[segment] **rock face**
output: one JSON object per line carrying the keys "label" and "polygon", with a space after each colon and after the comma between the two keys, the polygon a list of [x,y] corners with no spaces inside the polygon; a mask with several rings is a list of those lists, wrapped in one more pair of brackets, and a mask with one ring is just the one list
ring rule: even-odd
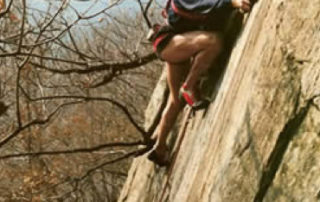
{"label": "rock face", "polygon": [[[248,202],[320,202],[320,38],[320,0],[260,0],[255,5],[234,48],[215,100],[205,112],[197,112],[193,117],[189,109],[185,109],[181,116],[181,121],[177,122],[176,127],[172,132],[170,142],[173,159],[169,168],[159,168],[151,163],[143,156],[134,160],[126,183],[118,202]],[[165,88],[165,83],[162,79],[159,84],[147,112],[147,128],[155,114]]]}

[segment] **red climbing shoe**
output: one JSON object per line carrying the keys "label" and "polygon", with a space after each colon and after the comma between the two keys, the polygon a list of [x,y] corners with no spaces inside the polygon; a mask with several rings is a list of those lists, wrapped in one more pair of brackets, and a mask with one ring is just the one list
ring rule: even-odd
{"label": "red climbing shoe", "polygon": [[198,110],[202,109],[207,108],[210,103],[210,101],[206,99],[197,100],[195,95],[194,94],[194,93],[189,90],[186,89],[186,84],[184,83],[180,89],[180,98],[183,98],[185,102],[186,101],[188,105],[192,107],[193,110]]}

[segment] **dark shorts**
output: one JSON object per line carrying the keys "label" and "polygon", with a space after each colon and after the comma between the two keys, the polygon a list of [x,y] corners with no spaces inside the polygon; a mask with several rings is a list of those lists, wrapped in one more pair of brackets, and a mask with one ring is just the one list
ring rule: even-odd
{"label": "dark shorts", "polygon": [[206,21],[193,20],[187,19],[182,17],[175,13],[171,7],[170,7],[167,12],[167,20],[168,25],[163,25],[158,31],[153,38],[153,49],[157,56],[161,59],[162,59],[160,56],[162,51],[163,51],[166,46],[170,41],[174,35],[183,33],[191,31],[200,31],[198,30],[207,31],[211,31],[220,32],[223,27],[223,22],[219,20],[219,24],[215,23],[218,19],[213,20],[211,15]]}

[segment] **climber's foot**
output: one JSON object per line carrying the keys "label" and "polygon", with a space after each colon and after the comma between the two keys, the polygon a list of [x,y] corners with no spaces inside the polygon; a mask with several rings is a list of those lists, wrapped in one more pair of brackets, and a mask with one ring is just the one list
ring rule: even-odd
{"label": "climber's foot", "polygon": [[149,151],[150,150],[155,146],[156,142],[157,144],[158,137],[157,133],[153,133],[153,134],[152,136],[147,138],[146,140],[145,138],[145,144]]}
{"label": "climber's foot", "polygon": [[148,159],[154,163],[160,166],[160,167],[167,166],[170,164],[170,155],[168,151],[169,150],[165,150],[162,152],[158,152],[155,147],[154,149],[152,149],[150,153],[147,156]]}
{"label": "climber's foot", "polygon": [[196,110],[204,109],[208,107],[210,103],[210,101],[206,99],[202,99],[200,98],[198,90],[191,90],[187,89],[186,84],[182,84],[184,85],[180,88],[180,99],[184,100],[193,110],[198,111]]}
{"label": "climber's foot", "polygon": [[152,138],[151,136],[151,138],[146,140],[145,143],[146,147],[150,149],[152,149],[156,143],[157,140]]}

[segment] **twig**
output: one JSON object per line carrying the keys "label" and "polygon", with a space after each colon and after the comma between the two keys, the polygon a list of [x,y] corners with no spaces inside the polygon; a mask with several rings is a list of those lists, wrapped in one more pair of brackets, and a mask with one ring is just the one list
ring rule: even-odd
{"label": "twig", "polygon": [[143,6],[141,0],[137,0],[139,4],[140,8],[140,9],[145,20],[148,27],[149,28],[153,27],[152,26],[152,25],[148,17],[148,9],[149,9],[151,4],[153,0],[149,0],[148,4],[147,5],[145,9]]}
{"label": "twig", "polygon": [[132,125],[140,132],[144,139],[148,136],[147,132],[140,126],[138,124],[130,113],[127,107],[126,107],[120,103],[112,99],[103,97],[95,97],[77,96],[69,95],[55,96],[51,96],[35,98],[31,98],[25,91],[22,87],[20,87],[25,96],[31,101],[39,101],[48,100],[67,99],[80,99],[84,101],[103,101],[108,102],[117,107],[126,115]]}
{"label": "twig", "polygon": [[1,12],[0,13],[0,18],[4,16],[6,14],[10,12],[11,7],[13,3],[13,0],[11,0],[9,3],[8,7],[6,8],[7,9]]}
{"label": "twig", "polygon": [[14,132],[9,135],[1,140],[0,143],[0,148],[6,144],[12,139],[19,135],[20,133],[33,126],[39,125],[43,125],[49,122],[56,113],[62,108],[69,105],[72,105],[82,103],[78,101],[77,102],[73,102],[67,103],[62,104],[55,109],[51,114],[49,114],[47,118],[43,119],[36,119],[22,126],[17,128]]}
{"label": "twig", "polygon": [[84,74],[109,70],[115,69],[117,71],[131,70],[149,63],[153,61],[158,58],[157,57],[154,53],[150,53],[150,54],[129,62],[119,62],[109,63],[98,65],[93,65],[91,66],[87,64],[90,67],[86,69],[66,69],[68,70],[53,69],[34,62],[30,62],[34,67],[46,70],[54,73],[65,74],[77,73],[78,74]]}
{"label": "twig", "polygon": [[106,148],[115,147],[131,147],[136,146],[143,145],[143,142],[141,141],[136,141],[138,142],[133,142],[129,143],[125,142],[119,142],[102,144],[94,147],[86,148],[80,148],[68,150],[48,151],[35,152],[31,152],[15,154],[11,154],[0,156],[0,160],[3,160],[13,158],[24,157],[33,156],[31,157],[38,156],[48,156],[66,154],[73,154],[86,153],[90,153],[101,150]]}

